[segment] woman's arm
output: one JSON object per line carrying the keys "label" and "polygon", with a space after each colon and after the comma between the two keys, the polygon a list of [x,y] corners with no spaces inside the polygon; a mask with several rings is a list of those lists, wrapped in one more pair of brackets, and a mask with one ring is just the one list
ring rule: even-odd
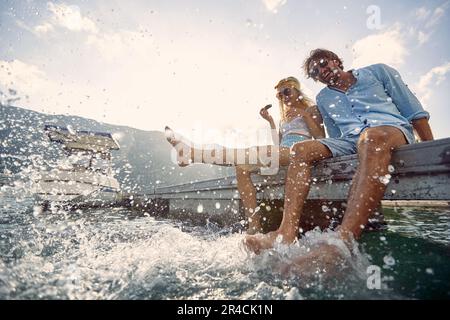
{"label": "woman's arm", "polygon": [[277,132],[276,126],[273,119],[271,117],[271,120],[269,122],[271,130],[272,143],[275,145],[276,143],[274,142],[278,141],[277,145],[278,144],[279,144],[281,140],[281,134],[278,130]]}
{"label": "woman's arm", "polygon": [[278,145],[280,145],[282,140],[281,123],[280,126],[280,128],[278,132]]}
{"label": "woman's arm", "polygon": [[276,130],[276,126],[273,119],[271,118],[269,121],[270,127],[272,130]]}
{"label": "woman's arm", "polygon": [[266,120],[270,123],[272,142],[274,145],[278,138],[278,145],[280,142],[280,136],[276,129],[276,126],[274,121],[272,117],[269,113],[267,109],[268,108],[262,108],[260,111],[260,115]]}

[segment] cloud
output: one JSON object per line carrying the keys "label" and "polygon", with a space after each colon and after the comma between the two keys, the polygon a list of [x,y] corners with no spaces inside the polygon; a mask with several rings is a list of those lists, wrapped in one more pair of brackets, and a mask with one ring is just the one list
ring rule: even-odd
{"label": "cloud", "polygon": [[43,35],[48,33],[49,32],[54,30],[54,26],[51,24],[47,22],[45,22],[44,24],[38,25],[34,27],[33,32],[34,33],[37,35]]}
{"label": "cloud", "polygon": [[416,18],[419,20],[424,20],[428,18],[431,13],[431,11],[425,7],[420,7],[422,8],[416,9],[415,14]]}
{"label": "cloud", "polygon": [[[248,94],[249,90],[260,91],[266,89],[272,95],[273,81],[279,75],[273,75],[271,69],[260,70],[265,56],[255,57],[254,53],[262,48],[251,43],[247,43],[238,50],[228,45],[228,38],[209,38],[205,31],[194,32],[195,36],[182,38],[172,41],[170,36],[160,36],[159,30],[152,30],[152,36],[143,32],[144,28],[136,30],[121,30],[114,33],[101,33],[89,36],[87,42],[90,52],[91,62],[97,61],[98,74],[112,74],[104,78],[102,85],[107,89],[111,101],[108,105],[108,120],[117,123],[127,121],[140,128],[162,128],[164,123],[168,122],[178,128],[190,128],[198,122],[214,123],[216,129],[221,130],[229,126],[236,127],[243,123],[242,119],[259,119],[257,114],[258,106],[265,102],[261,95]],[[153,116],[161,108],[169,107],[173,108],[172,116],[167,119]],[[135,113],[134,117],[122,113],[122,119],[115,115],[117,108],[123,110],[123,106],[127,106]],[[239,117],[233,112],[225,111],[240,103]],[[266,126],[264,122],[259,121],[258,125]],[[250,56],[254,63],[248,63]],[[247,75],[242,78],[241,72]]]}
{"label": "cloud", "polygon": [[[44,72],[36,66],[27,64],[19,60],[7,61],[0,61],[0,91],[3,91],[2,99],[12,99],[14,95],[14,100],[21,100],[21,104],[24,97],[28,99],[28,95],[39,94],[43,87],[48,87],[48,81]],[[6,92],[12,93],[14,94],[6,94]]]}
{"label": "cloud", "polygon": [[438,24],[441,19],[444,15],[446,11],[449,7],[450,5],[450,1],[447,1],[442,5],[436,8],[428,21],[425,26],[426,28],[430,28]]}
{"label": "cloud", "polygon": [[429,101],[433,92],[433,87],[437,86],[447,79],[447,75],[450,71],[450,61],[444,64],[433,68],[421,77],[418,83],[414,87],[418,96],[423,103],[427,104]]}
{"label": "cloud", "polygon": [[71,112],[71,108],[75,107],[82,115],[96,117],[98,120],[101,116],[98,111],[98,106],[101,100],[92,101],[88,105],[86,96],[93,95],[96,89],[73,84],[67,86],[61,81],[54,80],[38,66],[16,59],[11,61],[0,60],[0,102],[4,104],[11,103],[37,111],[64,114]]}
{"label": "cloud", "polygon": [[128,59],[129,57],[133,57],[133,59],[148,59],[150,53],[154,52],[157,50],[153,39],[149,37],[143,37],[143,33],[139,31],[120,30],[120,31],[112,33],[90,34],[87,39],[86,43],[87,45],[95,48],[107,62],[111,62],[115,60],[119,60]]}
{"label": "cloud", "polygon": [[9,62],[0,60],[0,85],[7,88],[16,86],[19,84],[24,84],[30,88],[37,89],[32,86],[45,78],[45,73],[36,66],[27,64],[19,60],[14,60]]}
{"label": "cloud", "polygon": [[421,31],[420,30],[417,34],[417,38],[419,42],[419,45],[422,45],[428,41],[431,35],[431,33],[425,33]]}
{"label": "cloud", "polygon": [[99,31],[95,23],[90,19],[86,17],[82,16],[81,11],[79,7],[74,5],[68,5],[63,3],[59,4],[48,2],[47,5],[47,9],[51,12],[51,16],[49,20],[44,22],[41,24],[34,27],[32,32],[37,35],[40,36],[44,35],[55,30],[56,27],[64,28],[76,32],[80,32],[82,31],[95,34]]}
{"label": "cloud", "polygon": [[416,38],[420,46],[427,42],[431,36],[434,32],[435,26],[439,24],[440,21],[445,14],[446,11],[450,5],[450,1],[448,1],[437,7],[434,10],[423,7],[415,10],[415,16],[418,21],[422,24],[422,30],[418,30],[417,33],[413,34]]}
{"label": "cloud", "polygon": [[[112,33],[89,34],[85,40],[90,44],[81,47],[83,55],[90,58],[78,61],[78,67],[72,70],[64,69],[61,73],[48,71],[39,64],[30,64],[20,61],[2,62],[6,67],[0,75],[0,91],[7,93],[9,88],[14,89],[22,99],[14,104],[34,110],[62,114],[73,114],[111,123],[129,125],[144,129],[162,129],[167,123],[191,136],[193,127],[202,126],[222,131],[238,127],[250,128],[267,127],[267,123],[258,116],[259,107],[271,102],[273,98],[273,80],[279,77],[278,70],[261,68],[266,56],[255,57],[254,53],[262,48],[252,43],[245,44],[238,50],[229,46],[229,39],[214,37],[205,42],[205,36],[198,33],[194,36],[172,41],[170,36],[159,36],[158,31],[152,30],[152,37],[148,33],[144,38],[141,29],[135,30],[122,30]],[[255,144],[256,135],[248,134],[250,140],[240,141],[246,145]],[[217,143],[230,144],[223,135]],[[70,65],[72,56],[60,57]],[[214,142],[210,136],[204,136],[208,143]],[[162,112],[168,112],[164,117],[156,116]],[[272,114],[277,121],[276,109]],[[249,94],[249,92],[262,92],[259,94]],[[254,63],[248,63],[250,57]],[[239,112],[235,111],[238,105]]]}
{"label": "cloud", "polygon": [[361,67],[372,64],[381,62],[397,67],[403,64],[406,55],[408,55],[408,51],[405,46],[404,39],[400,31],[400,27],[395,25],[392,29],[378,34],[370,35],[355,42],[352,48],[353,54],[353,68]]}
{"label": "cloud", "polygon": [[288,2],[286,1],[288,0],[263,0],[263,2],[267,10],[273,13],[277,13],[279,8]]}

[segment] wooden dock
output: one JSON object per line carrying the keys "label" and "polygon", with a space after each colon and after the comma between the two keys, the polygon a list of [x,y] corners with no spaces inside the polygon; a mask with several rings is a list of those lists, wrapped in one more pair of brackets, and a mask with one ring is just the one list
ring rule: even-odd
{"label": "wooden dock", "polygon": [[[194,221],[204,221],[208,219],[223,225],[229,225],[244,220],[243,210],[237,189],[235,175],[224,178],[155,188],[151,193],[143,195],[134,195],[126,200],[130,206],[155,215]],[[384,198],[393,205],[398,201],[430,203],[437,200],[442,205],[448,204],[450,200],[450,138],[402,146],[395,151],[391,164],[389,176],[385,177],[389,183]],[[359,161],[355,155],[329,159],[319,162],[312,171],[313,179],[305,211],[306,215],[313,220],[324,219],[342,218],[351,181]],[[281,168],[276,175],[264,175],[256,174],[252,175],[252,179],[258,190],[257,199],[266,222],[270,225],[275,225],[280,221],[283,208],[286,168]]]}

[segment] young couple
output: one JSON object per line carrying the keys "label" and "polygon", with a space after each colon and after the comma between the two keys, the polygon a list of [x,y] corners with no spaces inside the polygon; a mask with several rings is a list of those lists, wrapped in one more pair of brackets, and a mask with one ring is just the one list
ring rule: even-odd
{"label": "young couple", "polygon": [[[238,189],[249,221],[249,230],[244,242],[247,248],[258,254],[261,250],[272,248],[275,240],[279,237],[286,244],[293,243],[299,235],[299,223],[302,218],[302,209],[309,192],[312,166],[318,161],[328,158],[358,153],[359,164],[349,192],[347,206],[342,223],[337,230],[344,242],[359,238],[371,214],[378,208],[386,189],[383,177],[389,173],[388,169],[393,150],[402,145],[415,142],[414,130],[421,141],[434,140],[428,121],[429,115],[403,81],[397,71],[385,64],[377,64],[355,70],[344,71],[343,61],[333,52],[321,48],[312,51],[303,66],[307,76],[326,85],[316,97],[317,107],[303,94],[299,83],[293,76],[282,80],[275,87],[280,105],[281,121],[279,130],[280,138],[279,149],[270,146],[264,146],[269,154],[275,150],[279,151],[279,165],[288,167],[285,185],[285,197],[283,218],[278,230],[265,234],[258,233],[261,228],[256,207],[256,190],[250,178],[250,174],[255,168],[266,165],[260,161],[255,165],[249,165],[248,158],[239,160],[234,157],[227,157],[227,152],[233,156],[241,152],[248,154],[253,148],[239,149],[228,149],[216,146],[215,150],[220,150],[220,156],[233,161],[222,161],[227,165],[235,165]],[[170,128],[166,127],[166,134],[170,143],[179,150],[178,159],[180,166],[195,162],[210,163],[203,156],[205,150],[192,148],[178,139]],[[270,123],[272,129],[275,129],[275,123],[264,107],[259,113]],[[325,249],[318,252],[310,252],[310,256],[328,254],[332,257],[334,251]],[[329,138],[325,138],[323,123],[327,131]]]}

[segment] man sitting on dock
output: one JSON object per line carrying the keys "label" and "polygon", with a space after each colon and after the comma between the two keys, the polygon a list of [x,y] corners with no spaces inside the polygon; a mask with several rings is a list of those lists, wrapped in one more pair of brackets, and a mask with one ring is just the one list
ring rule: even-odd
{"label": "man sitting on dock", "polygon": [[[342,60],[334,52],[316,48],[304,62],[304,70],[309,77],[326,85],[317,96],[316,101],[325,124],[329,138],[299,142],[291,148],[291,157],[285,185],[285,197],[283,218],[279,229],[264,235],[250,235],[245,238],[245,245],[251,250],[258,253],[262,250],[273,247],[274,241],[280,237],[282,242],[289,244],[295,241],[299,234],[299,222],[302,218],[303,206],[310,190],[311,170],[314,163],[324,159],[358,153],[359,164],[350,189],[347,206],[342,223],[338,230],[340,237],[346,241],[359,238],[367,223],[370,215],[377,210],[386,190],[386,179],[393,150],[401,145],[415,143],[413,128],[422,141],[434,139],[428,122],[429,116],[418,100],[403,81],[397,71],[385,64],[377,64],[355,70],[345,71]],[[326,255],[326,249],[319,252],[311,252],[310,256]],[[331,248],[328,252],[331,257],[334,252]]]}

